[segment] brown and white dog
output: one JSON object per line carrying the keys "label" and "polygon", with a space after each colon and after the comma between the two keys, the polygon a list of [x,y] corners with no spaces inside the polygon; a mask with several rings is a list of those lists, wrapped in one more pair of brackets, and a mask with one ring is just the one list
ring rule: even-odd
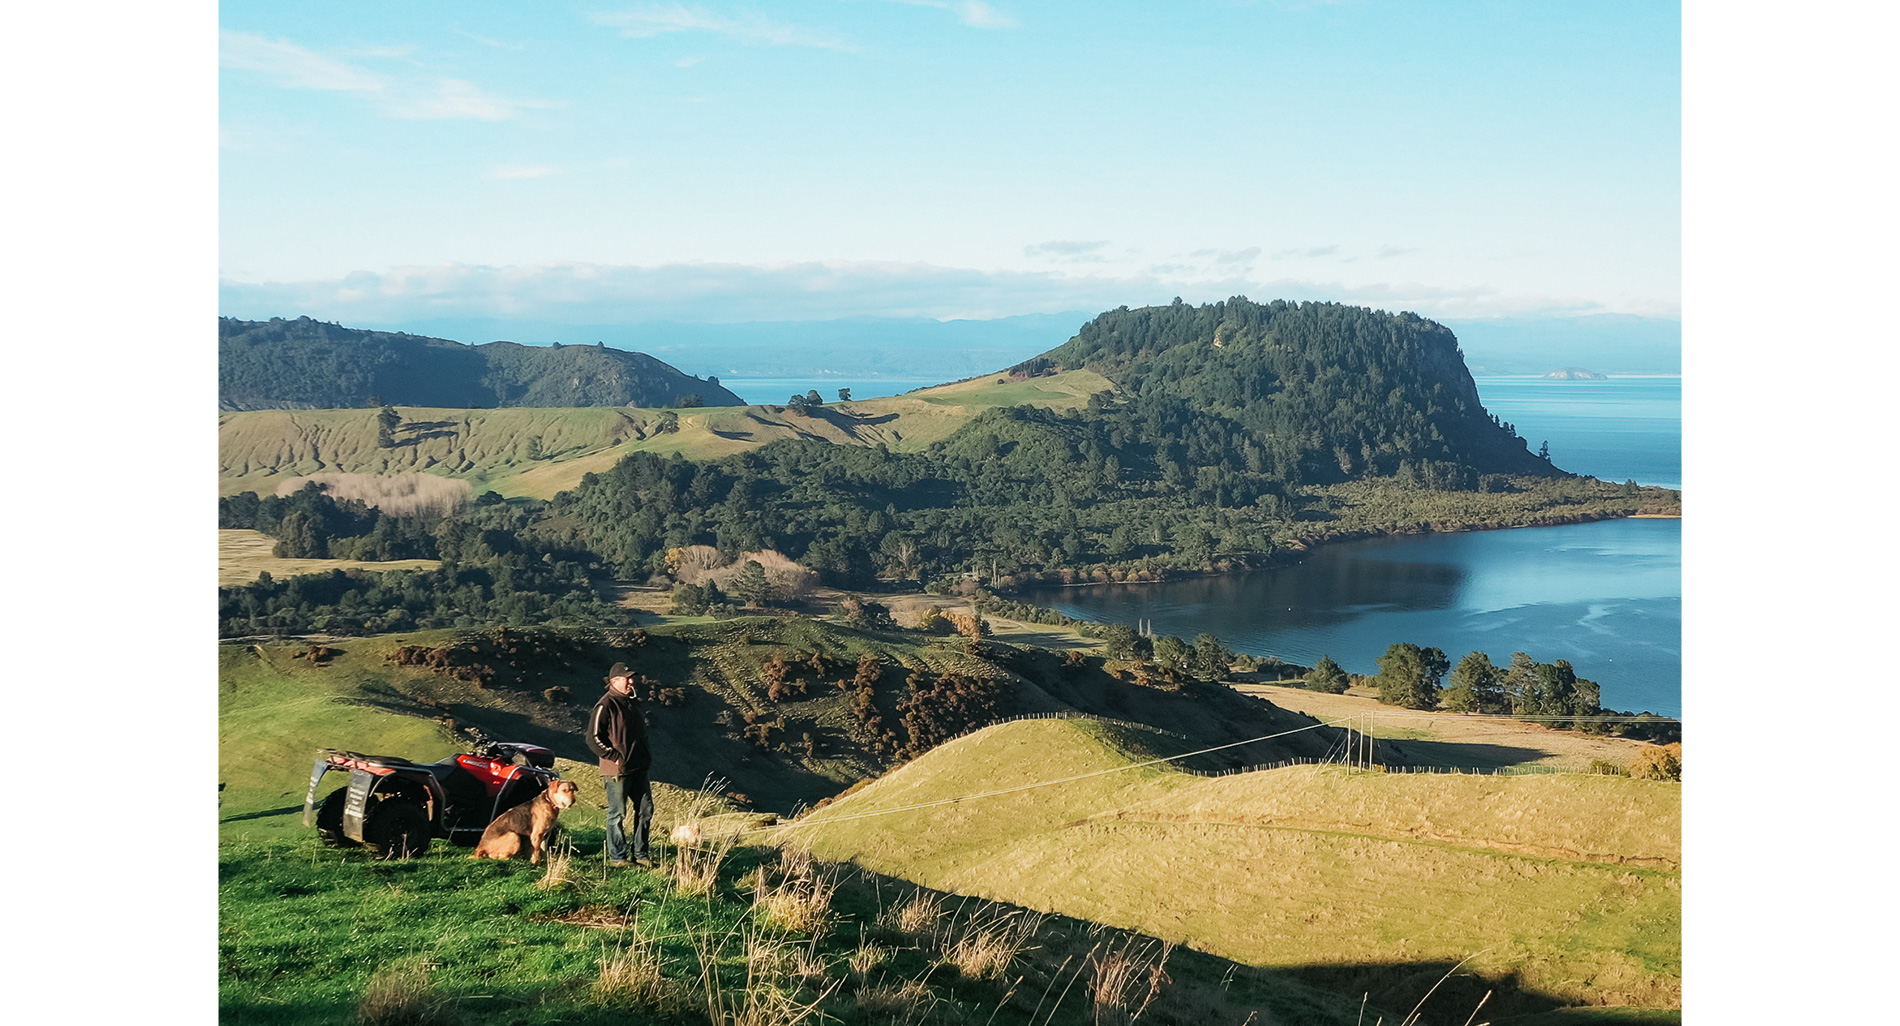
{"label": "brown and white dog", "polygon": [[530,863],[540,863],[555,829],[560,811],[573,805],[576,799],[576,787],[571,781],[555,780],[539,796],[504,812],[487,826],[471,858],[511,859],[528,850]]}

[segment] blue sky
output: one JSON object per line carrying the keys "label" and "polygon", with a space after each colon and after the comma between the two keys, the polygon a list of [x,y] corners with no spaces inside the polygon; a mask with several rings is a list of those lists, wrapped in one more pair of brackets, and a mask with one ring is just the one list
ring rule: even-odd
{"label": "blue sky", "polygon": [[224,3],[220,28],[221,310],[241,317],[304,313],[366,325],[445,316],[534,317],[552,321],[769,320],[866,316],[989,317],[1228,297],[1334,299],[1449,318],[1610,312],[1675,317],[1680,309],[1680,10],[1671,3],[1072,3],[809,0],[715,3],[488,4]]}

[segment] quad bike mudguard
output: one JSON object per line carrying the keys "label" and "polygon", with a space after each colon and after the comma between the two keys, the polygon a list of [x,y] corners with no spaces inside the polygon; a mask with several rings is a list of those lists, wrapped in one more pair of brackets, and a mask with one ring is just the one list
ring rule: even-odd
{"label": "quad bike mudguard", "polygon": [[387,793],[418,805],[432,826],[432,833],[460,845],[473,845],[492,818],[519,802],[531,799],[560,775],[552,769],[553,754],[543,747],[526,744],[491,745],[478,754],[458,754],[431,764],[419,764],[399,757],[368,755],[343,750],[323,749],[313,764],[304,806],[304,825],[315,825],[321,780],[332,770],[346,770],[350,776],[339,821],[327,827],[351,842],[369,843],[365,831],[366,822],[377,803],[372,798]]}

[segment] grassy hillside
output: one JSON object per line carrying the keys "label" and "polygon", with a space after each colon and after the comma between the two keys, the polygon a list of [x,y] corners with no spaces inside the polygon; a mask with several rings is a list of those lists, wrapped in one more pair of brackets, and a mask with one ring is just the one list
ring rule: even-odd
{"label": "grassy hillside", "polygon": [[[262,410],[219,414],[219,494],[253,490],[265,495],[289,477],[323,472],[388,473],[423,471],[469,480],[476,491],[494,489],[504,495],[547,497],[576,485],[584,474],[608,469],[631,451],[676,452],[694,459],[716,458],[792,437],[915,452],[947,436],[984,408],[1024,404],[1064,410],[1085,404],[1090,393],[1112,387],[1104,378],[1086,370],[1016,382],[989,377],[888,397],[828,405],[801,416],[778,406],[714,407],[678,410],[678,431],[661,432],[661,411],[626,407],[470,409],[396,407],[403,420],[391,448],[378,448],[376,410]],[[530,439],[539,439],[539,459],[531,455]]]}
{"label": "grassy hillside", "polygon": [[[721,993],[818,1003],[842,1022],[1089,1023],[1128,1014],[1090,998],[1109,951],[1160,953],[1160,941],[1180,942],[1147,1023],[1353,1022],[1366,992],[1375,1017],[1397,1020],[1463,957],[1481,949],[1478,978],[1452,979],[1437,991],[1426,1022],[1461,1022],[1492,985],[1484,1017],[1496,1023],[1675,1022],[1622,1009],[1547,1019],[1555,1003],[1675,1004],[1679,985],[1676,786],[1602,777],[1415,777],[1307,767],[1212,778],[1130,764],[1315,723],[1214,684],[1148,688],[1110,678],[1099,661],[1065,670],[1054,653],[898,631],[859,631],[802,619],[748,618],[620,631],[425,632],[321,643],[219,646],[221,1006],[249,1022],[346,1023],[382,997],[506,1022],[656,1022],[703,1015],[706,958],[718,963]],[[548,744],[582,797],[562,818],[575,854],[562,869],[472,862],[450,845],[398,866],[319,846],[299,817],[311,758],[324,745],[431,760],[465,747],[451,731],[473,726],[494,737]],[[657,836],[692,814],[693,790],[713,774],[742,795],[714,808],[788,811],[883,773],[781,832],[746,833],[708,894],[682,890],[683,862],[666,845],[663,871],[602,874],[603,792],[577,731],[613,658],[681,692],[648,706],[656,750]],[[1006,690],[1008,714],[1079,709],[1155,727],[1086,720],[1021,719],[955,739],[894,770],[868,748],[845,692],[835,686],[867,651],[888,660],[873,701],[895,719],[909,671],[988,679]],[[988,922],[1029,922],[1036,912],[1058,912],[1023,935],[1002,976],[966,961]],[[1238,762],[1323,753],[1333,732],[1323,728],[1238,750]],[[1105,771],[1086,780],[918,811],[853,819],[869,812]],[[815,652],[830,669],[792,675],[807,691],[770,696],[770,661]],[[463,644],[487,654],[457,671],[401,663],[402,651]],[[615,987],[628,958],[644,958],[670,1003]],[[908,913],[914,883],[945,891],[926,917]],[[788,890],[823,914],[788,920]],[[856,867],[801,864],[802,845]],[[746,738],[747,714],[771,727],[765,745]],[[762,824],[735,811],[716,822]]]}
{"label": "grassy hillside", "polygon": [[1046,721],[1001,725],[943,746],[857,793],[800,819],[787,833],[819,852],[924,884],[1134,929],[1257,966],[1331,966],[1335,980],[1350,980],[1354,966],[1408,962],[1452,963],[1473,955],[1469,967],[1498,982],[1572,1003],[1674,1007],[1680,1006],[1680,785],[1584,775],[1517,777],[1388,774],[1309,765],[1210,779],[1154,768],[1119,771],[1067,784],[932,808],[854,818],[969,793],[1107,770],[1143,761],[1159,739],[1084,722]]}
{"label": "grassy hillside", "polygon": [[[220,645],[220,763],[228,811],[267,814],[244,820],[252,830],[282,830],[291,798],[300,803],[311,760],[319,746],[389,753],[425,760],[448,754],[456,743],[444,721],[501,739],[536,742],[583,767],[593,761],[578,735],[584,716],[603,691],[602,672],[617,660],[679,692],[672,702],[646,701],[656,753],[654,779],[690,791],[715,774],[759,808],[785,812],[885,771],[898,755],[877,750],[839,681],[853,680],[859,657],[870,652],[883,660],[872,703],[901,743],[911,675],[939,683],[955,674],[992,697],[993,710],[964,715],[949,707],[935,722],[953,732],[1006,716],[1076,711],[1155,724],[1208,747],[1314,722],[1211,684],[1168,690],[1114,679],[1099,661],[1065,669],[1053,653],[992,643],[973,656],[961,637],[938,638],[912,631],[859,631],[807,619],[760,617],[705,623],[678,623],[635,631],[429,631],[323,643],[330,656],[321,664],[296,654],[313,648],[307,643]],[[1332,736],[1303,735],[1243,748],[1204,765],[1213,768],[1325,753]],[[462,674],[394,661],[405,646],[472,653]],[[765,666],[777,658],[789,665],[786,690],[774,699]],[[815,653],[827,668],[821,673],[809,665]],[[472,671],[484,667],[494,671],[479,682]]]}

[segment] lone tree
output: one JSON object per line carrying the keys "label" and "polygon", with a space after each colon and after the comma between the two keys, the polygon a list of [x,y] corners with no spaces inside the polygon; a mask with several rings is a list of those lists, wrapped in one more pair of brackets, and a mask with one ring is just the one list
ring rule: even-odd
{"label": "lone tree", "polygon": [[1338,664],[1328,655],[1323,655],[1316,664],[1312,672],[1306,676],[1306,689],[1331,694],[1340,694],[1345,692],[1349,685],[1349,677]]}
{"label": "lone tree", "polygon": [[391,406],[384,405],[377,414],[378,433],[377,438],[377,444],[379,448],[390,448],[395,445],[394,434],[401,421],[400,414]]}
{"label": "lone tree", "polygon": [[839,402],[849,402],[851,398],[851,389],[847,387],[838,389],[837,393]]}
{"label": "lone tree", "polygon": [[[703,398],[697,394],[690,394],[679,397],[673,405],[677,409],[700,408],[704,406]],[[716,383],[716,379],[709,379],[709,383]]]}
{"label": "lone tree", "polygon": [[1380,671],[1373,681],[1378,690],[1379,700],[1386,704],[1415,709],[1430,709],[1436,707],[1441,684],[1449,667],[1447,656],[1438,648],[1422,648],[1412,643],[1398,643],[1388,647],[1387,652],[1376,661]]}
{"label": "lone tree", "polygon": [[763,566],[756,560],[747,560],[737,576],[731,584],[732,593],[750,606],[759,606],[771,595],[772,586],[765,573]]}

